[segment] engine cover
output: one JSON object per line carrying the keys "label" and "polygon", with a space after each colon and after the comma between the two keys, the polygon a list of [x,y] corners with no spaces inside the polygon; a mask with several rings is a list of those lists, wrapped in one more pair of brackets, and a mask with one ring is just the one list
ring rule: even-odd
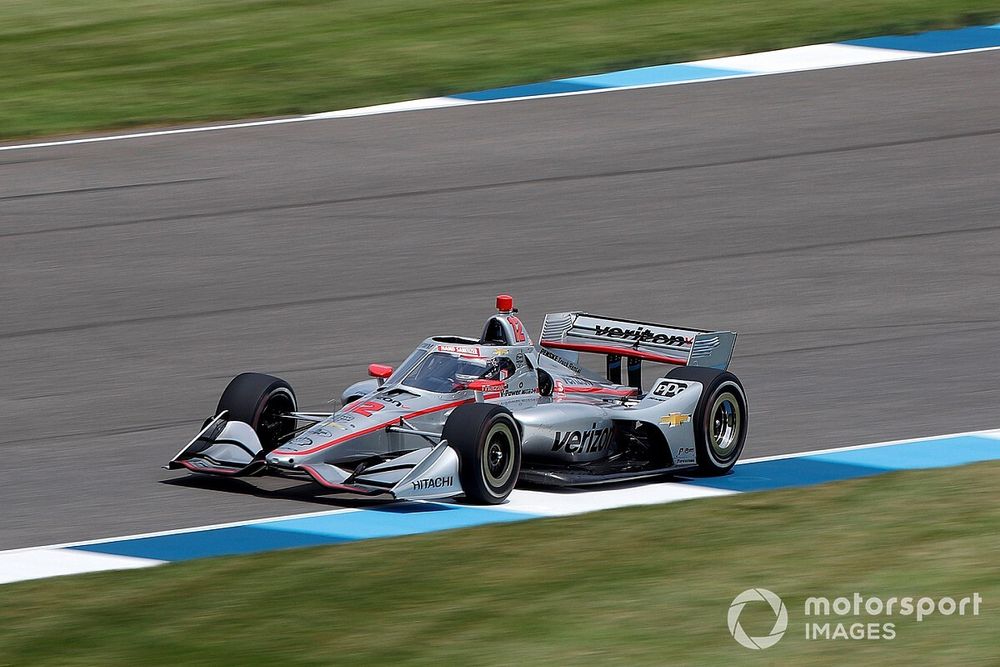
{"label": "engine cover", "polygon": [[602,459],[610,453],[614,439],[614,425],[611,419],[600,414],[601,410],[592,405],[565,403],[553,403],[538,406],[518,413],[517,417],[523,428],[522,449],[524,456],[532,460],[559,463],[579,463]]}

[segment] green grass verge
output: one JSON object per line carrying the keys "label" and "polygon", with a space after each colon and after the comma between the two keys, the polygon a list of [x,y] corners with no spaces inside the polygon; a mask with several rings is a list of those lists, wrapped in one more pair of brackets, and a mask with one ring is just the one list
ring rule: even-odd
{"label": "green grass verge", "polygon": [[[0,587],[0,664],[124,665],[225,664],[329,665],[334,663],[477,664],[728,664],[828,662],[842,664],[996,664],[1000,654],[996,638],[1000,585],[1000,464],[984,464],[958,469],[900,473],[818,487],[712,499],[330,547],[175,564],[149,570],[96,574]],[[964,596],[979,591],[985,600],[979,616],[896,617],[894,641],[806,641],[802,636],[805,597],[850,595],[854,592],[883,596]],[[778,645],[759,653],[737,646],[726,629],[726,614],[732,597],[748,587],[767,587],[782,596],[790,612],[790,630]],[[766,634],[773,619],[751,614],[741,619],[750,634]]]}
{"label": "green grass verge", "polygon": [[319,111],[458,92],[627,67],[762,50],[848,38],[990,22],[1000,18],[996,0],[638,0],[152,0],[90,0],[8,0],[0,4],[0,138],[122,126]]}

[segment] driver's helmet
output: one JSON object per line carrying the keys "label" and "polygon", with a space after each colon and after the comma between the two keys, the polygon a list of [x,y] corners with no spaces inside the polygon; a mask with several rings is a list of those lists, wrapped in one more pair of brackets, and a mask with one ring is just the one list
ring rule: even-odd
{"label": "driver's helmet", "polygon": [[516,369],[513,363],[509,358],[503,357],[498,357],[487,362],[486,368],[481,377],[489,379],[504,380],[508,379],[514,373]]}
{"label": "driver's helmet", "polygon": [[488,369],[489,365],[477,360],[463,359],[458,359],[453,372],[453,377],[456,384],[467,384],[472,381],[485,376],[484,370]]}

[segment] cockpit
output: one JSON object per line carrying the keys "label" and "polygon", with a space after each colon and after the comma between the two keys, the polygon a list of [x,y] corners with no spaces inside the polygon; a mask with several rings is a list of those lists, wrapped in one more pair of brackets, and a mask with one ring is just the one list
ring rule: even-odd
{"label": "cockpit", "polygon": [[437,351],[428,353],[424,350],[418,350],[413,354],[393,373],[388,382],[436,393],[451,393],[464,390],[471,381],[479,379],[505,380],[515,372],[515,365],[508,357],[485,358],[456,352]]}

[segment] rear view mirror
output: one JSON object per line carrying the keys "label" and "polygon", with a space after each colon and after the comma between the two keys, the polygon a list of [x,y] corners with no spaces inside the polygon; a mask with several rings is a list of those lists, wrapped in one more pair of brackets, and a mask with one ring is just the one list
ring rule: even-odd
{"label": "rear view mirror", "polygon": [[388,378],[392,375],[394,369],[391,366],[379,364],[370,364],[368,367],[368,373],[370,376],[378,379],[380,385]]}

